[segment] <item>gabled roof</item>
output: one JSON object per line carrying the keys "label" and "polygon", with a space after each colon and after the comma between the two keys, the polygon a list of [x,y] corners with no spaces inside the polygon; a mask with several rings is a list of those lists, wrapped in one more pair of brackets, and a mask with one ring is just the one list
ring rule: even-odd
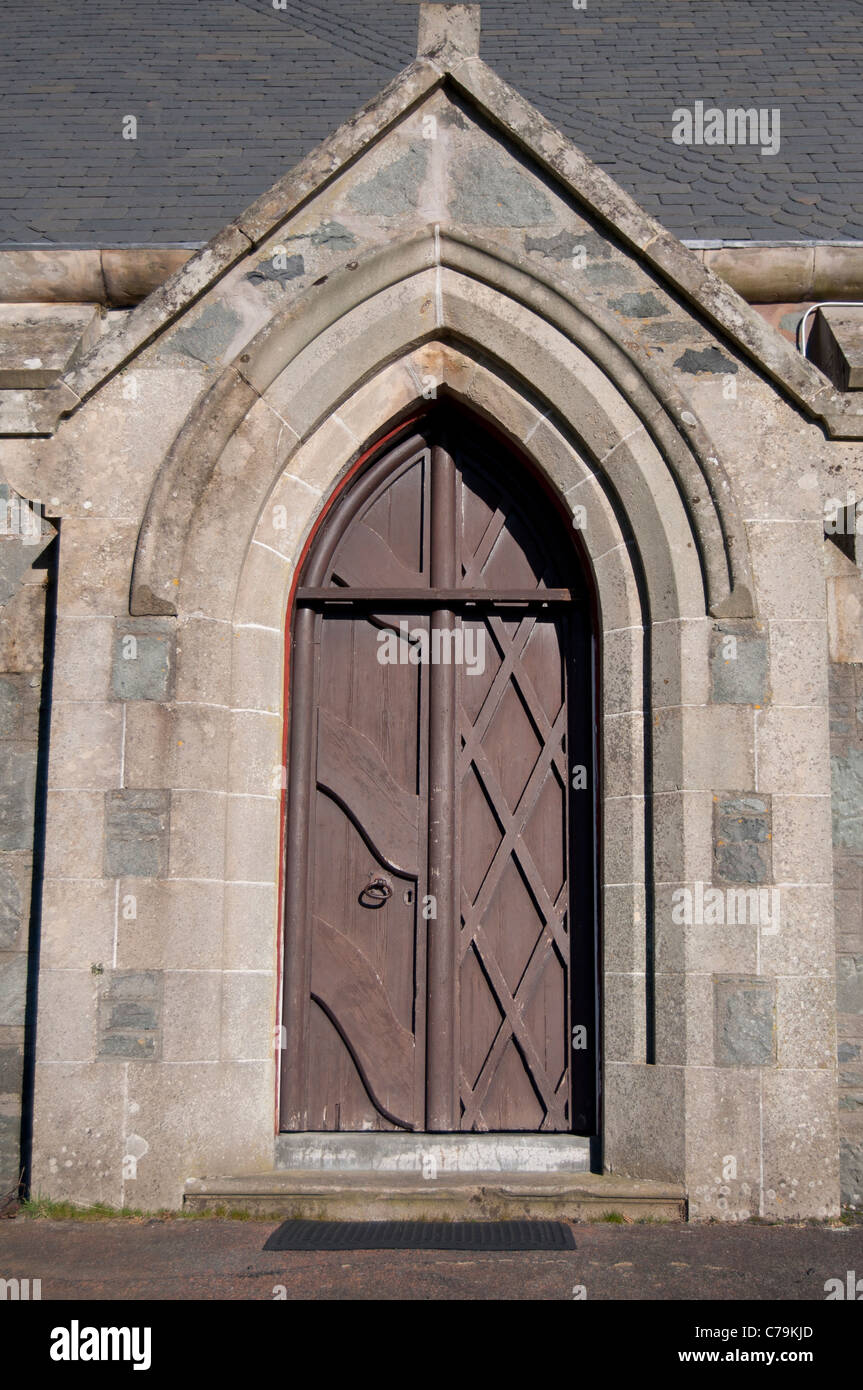
{"label": "gabled roof", "polygon": [[[80,4],[4,0],[0,148],[0,245],[200,245],[283,170],[292,167],[409,63],[415,51],[416,0],[286,0],[185,0],[90,0]],[[859,78],[863,46],[863,9],[837,0],[745,0],[591,0],[580,10],[567,0],[483,0],[482,57],[678,238],[779,240],[863,238],[863,127]],[[751,147],[689,147],[670,140],[672,111],[699,99],[716,105],[781,108],[781,149],[770,157]],[[125,114],[138,118],[138,140],[120,138]]]}
{"label": "gabled roof", "polygon": [[23,434],[52,432],[61,416],[73,410],[221,278],[226,271],[270,235],[309,198],[380,137],[399,118],[440,85],[447,84],[561,184],[563,188],[690,303],[813,416],[824,420],[830,432],[839,437],[863,436],[863,405],[850,393],[842,394],[734,292],[556,129],[539,111],[491,70],[468,46],[465,52],[447,38],[428,49],[372,101],[259,198],[141,304],[55,385],[47,389],[0,393],[0,432]]}

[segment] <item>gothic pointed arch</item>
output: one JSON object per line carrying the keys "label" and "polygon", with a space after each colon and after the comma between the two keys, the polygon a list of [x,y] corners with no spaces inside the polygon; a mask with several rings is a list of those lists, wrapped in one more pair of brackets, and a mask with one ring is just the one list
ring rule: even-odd
{"label": "gothic pointed arch", "polygon": [[175,613],[186,540],[219,456],[259,398],[278,413],[292,444],[298,448],[361,382],[412,347],[437,338],[466,346],[543,403],[545,415],[566,430],[618,494],[644,544],[672,552],[689,543],[670,534],[643,461],[647,453],[659,461],[678,499],[701,570],[706,610],[720,617],[753,617],[749,560],[741,519],[723,467],[706,433],[662,370],[633,353],[601,310],[577,301],[571,290],[523,260],[490,248],[478,239],[436,227],[370,256],[310,291],[268,323],[233,365],[224,371],[182,428],[154,483],[137,545],[130,604],[133,613]]}

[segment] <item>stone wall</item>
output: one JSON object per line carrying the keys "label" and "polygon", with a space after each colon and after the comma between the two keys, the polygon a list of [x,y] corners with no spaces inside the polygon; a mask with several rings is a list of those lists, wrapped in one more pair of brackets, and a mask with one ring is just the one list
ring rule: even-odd
{"label": "stone wall", "polygon": [[44,546],[38,521],[33,535],[20,535],[18,524],[21,513],[19,501],[5,485],[0,485],[0,750],[0,1199],[17,1187],[27,1155],[22,1149],[22,1102],[27,1044],[32,1042],[34,1018],[27,990],[36,984],[28,967],[36,818],[40,710],[43,694],[43,652],[48,570],[39,558]]}
{"label": "stone wall", "polygon": [[837,1029],[841,1178],[842,1202],[858,1207],[863,1206],[863,510],[856,501],[863,493],[863,467],[858,457],[848,456],[824,478],[825,539],[823,556],[828,608],[832,799],[833,877],[836,929],[837,973]]}
{"label": "stone wall", "polygon": [[[835,955],[832,912],[827,658],[830,611],[824,578],[822,496],[860,456],[860,445],[834,441],[684,291],[695,272],[678,247],[679,282],[634,248],[660,239],[618,199],[594,217],[574,191],[524,153],[532,126],[511,140],[460,95],[431,84],[380,131],[380,108],[341,136],[314,169],[269,193],[182,275],[200,276],[194,301],[170,322],[162,299],[116,319],[73,381],[81,396],[50,436],[6,440],[3,465],[16,487],[35,474],[63,518],[48,794],[36,1086],[35,1185],[52,1196],[146,1206],[179,1204],[186,1179],[273,1167],[281,930],[279,888],[286,604],[298,562],[327,501],[365,447],[441,393],[493,423],[530,456],[580,530],[598,589],[603,646],[605,1165],[619,1173],[684,1181],[697,1217],[835,1216],[838,1206]],[[674,917],[675,893],[700,887],[723,896],[781,892],[781,921]]]}
{"label": "stone wall", "polygon": [[863,580],[850,561],[863,539],[857,536],[857,546],[850,545],[851,556],[840,555],[829,541],[827,555],[833,614],[830,675],[831,748],[835,904],[837,943],[837,1014],[842,1200],[857,1207],[863,1206],[863,664],[860,648],[863,638]]}
{"label": "stone wall", "polygon": [[831,756],[833,779],[834,876],[837,932],[837,1004],[842,1197],[847,1203],[863,1207],[863,663],[831,663]]}

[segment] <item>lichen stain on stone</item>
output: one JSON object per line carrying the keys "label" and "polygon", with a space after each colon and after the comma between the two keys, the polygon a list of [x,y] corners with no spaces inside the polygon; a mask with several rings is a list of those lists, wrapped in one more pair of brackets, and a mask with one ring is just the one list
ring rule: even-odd
{"label": "lichen stain on stone", "polygon": [[559,262],[571,260],[576,250],[583,249],[587,255],[586,237],[578,237],[568,230],[561,230],[556,235],[547,237],[526,236],[524,244],[526,252],[530,253],[536,251],[548,258]]}
{"label": "lichen stain on stone", "polygon": [[792,333],[796,333],[805,310],[795,310],[786,313],[780,317],[779,327],[786,332]]}
{"label": "lichen stain on stone", "polygon": [[691,339],[695,331],[693,325],[674,321],[670,321],[666,323],[657,323],[648,325],[647,329],[650,340],[654,343],[675,343],[687,338]]}
{"label": "lichen stain on stone", "polygon": [[632,318],[653,318],[668,315],[670,309],[651,291],[641,293],[637,292],[626,293],[616,299],[610,301],[610,306],[624,316]]}
{"label": "lichen stain on stone", "polygon": [[833,836],[834,845],[855,851],[863,851],[863,751],[851,747],[845,757],[831,756]]}
{"label": "lichen stain on stone", "polygon": [[637,283],[636,276],[632,269],[623,263],[607,261],[594,265],[588,263],[585,267],[583,273],[585,279],[591,288],[604,289],[620,288]]}
{"label": "lichen stain on stone", "polygon": [[22,920],[22,909],[21,896],[17,881],[5,868],[0,868],[0,949],[13,950]]}
{"label": "lichen stain on stone", "polygon": [[696,375],[703,372],[723,374],[737,373],[738,365],[713,346],[699,351],[688,349],[674,362],[674,366],[690,374]]}
{"label": "lichen stain on stone", "polygon": [[839,954],[836,960],[836,1003],[839,1012],[854,1015],[863,1014],[863,956]]}
{"label": "lichen stain on stone", "polygon": [[325,247],[336,250],[349,249],[356,245],[357,239],[353,233],[339,222],[334,220],[322,223],[311,232],[310,239],[315,248]]}
{"label": "lichen stain on stone", "polygon": [[395,216],[409,212],[418,205],[420,186],[425,176],[428,159],[427,146],[413,141],[407,152],[351,191],[348,201],[357,211],[388,217]]}
{"label": "lichen stain on stone", "polygon": [[453,219],[463,225],[514,227],[535,226],[552,219],[550,200],[523,173],[514,160],[504,162],[485,152],[473,151],[460,162],[454,172],[455,196],[450,207]]}
{"label": "lichen stain on stone", "polygon": [[469,123],[458,109],[452,105],[448,105],[440,114],[438,117],[439,124],[449,127],[453,127],[462,130],[469,130]]}
{"label": "lichen stain on stone", "polygon": [[253,284],[259,284],[267,282],[273,282],[283,285],[302,276],[305,272],[304,258],[300,253],[285,258],[284,265],[276,265],[276,257],[274,253],[260,262],[255,269],[246,275],[245,279]]}
{"label": "lichen stain on stone", "polygon": [[[351,249],[357,242],[355,235],[346,227],[336,220],[326,220],[309,232],[296,233],[279,237],[277,244],[286,246],[289,242],[310,242],[315,249],[326,248],[338,251]],[[265,262],[261,262],[257,268],[259,272]],[[275,255],[275,246],[270,254]]]}
{"label": "lichen stain on stone", "polygon": [[240,316],[231,307],[216,303],[206,307],[194,323],[187,325],[176,332],[167,346],[168,351],[179,352],[203,362],[208,363],[219,357],[227,348],[241,324]]}

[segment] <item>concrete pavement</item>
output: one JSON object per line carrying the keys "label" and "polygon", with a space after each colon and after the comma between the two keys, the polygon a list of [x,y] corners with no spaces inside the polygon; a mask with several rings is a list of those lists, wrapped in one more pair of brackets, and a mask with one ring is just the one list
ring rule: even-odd
{"label": "concrete pavement", "polygon": [[786,1225],[575,1224],[575,1252],[482,1254],[467,1252],[264,1252],[263,1245],[277,1223],[210,1219],[71,1221],[19,1218],[0,1222],[0,1278],[40,1278],[42,1300],[177,1300],[297,1300],[571,1300],[577,1296],[593,1300],[826,1300],[825,1283],[854,1271],[863,1279],[863,1226]]}

